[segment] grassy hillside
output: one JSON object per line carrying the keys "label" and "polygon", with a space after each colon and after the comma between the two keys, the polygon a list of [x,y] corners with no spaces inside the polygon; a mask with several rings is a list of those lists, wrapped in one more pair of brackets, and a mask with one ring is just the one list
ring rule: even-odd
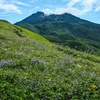
{"label": "grassy hillside", "polygon": [[[57,15],[53,14],[47,16],[43,12],[39,12],[35,13],[21,21],[15,24],[18,25],[34,32],[38,33],[48,39],[49,41],[59,43],[72,48],[78,47],[77,50],[88,50],[93,51],[99,52],[100,50],[100,25],[98,24],[92,23],[88,21],[84,20],[81,19],[70,14],[66,13],[61,15]],[[80,47],[82,46],[78,45],[77,44],[77,42],[80,44],[82,43],[84,44],[82,48]],[[72,44],[70,43],[69,42],[70,39],[73,45],[74,43],[74,46],[70,45]]]}
{"label": "grassy hillside", "polygon": [[4,20],[0,20],[0,39],[6,39],[4,40],[9,39],[23,38],[30,38],[35,39],[38,40],[36,39],[46,42],[50,42],[48,40],[39,35],[35,33],[22,28],[14,25],[12,25],[8,22]]}
{"label": "grassy hillside", "polygon": [[[45,39],[37,35],[19,27],[14,26],[9,23],[4,21],[0,21],[0,99],[3,100],[88,100],[99,100],[100,96],[100,57],[93,55],[81,52],[76,51],[67,47],[66,48],[52,44]],[[16,29],[17,33],[15,31]]]}

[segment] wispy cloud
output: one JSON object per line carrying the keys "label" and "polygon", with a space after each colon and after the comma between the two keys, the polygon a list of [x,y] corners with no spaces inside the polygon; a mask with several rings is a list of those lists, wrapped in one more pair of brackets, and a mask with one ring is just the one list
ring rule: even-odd
{"label": "wispy cloud", "polygon": [[89,12],[90,11],[93,9],[93,5],[97,3],[97,0],[84,0],[86,1],[82,1],[82,4],[85,10],[86,8]]}
{"label": "wispy cloud", "polygon": [[98,4],[94,7],[96,7],[95,12],[96,12],[100,11],[100,0],[96,3]]}
{"label": "wispy cloud", "polygon": [[19,7],[20,5],[25,6],[31,6],[27,4],[19,1],[17,0],[8,0],[10,1],[6,0],[0,0],[0,14],[1,16],[10,14],[11,13],[15,13],[22,14],[22,12]]}
{"label": "wispy cloud", "polygon": [[19,5],[27,6],[31,6],[27,4],[19,1],[17,0],[8,0],[10,1],[6,0],[0,0],[0,15],[2,15],[2,16],[6,14],[13,13],[23,14],[22,13],[22,12],[19,7]]}
{"label": "wispy cloud", "polygon": [[[83,15],[91,11],[99,11],[100,9],[100,7],[97,7],[97,4],[99,0],[73,0],[67,1],[69,0],[64,0],[61,2],[67,2],[66,6],[64,7],[58,7],[54,9],[55,8],[51,9],[49,7],[46,9],[41,10],[48,14],[50,13],[61,14],[66,12],[69,13],[76,15],[76,16]],[[93,6],[96,5],[95,7]]]}
{"label": "wispy cloud", "polygon": [[20,9],[15,5],[11,3],[7,3],[9,2],[5,0],[0,0],[0,9],[2,12],[1,11],[1,15],[3,11],[4,14],[5,12],[5,14],[14,12],[20,14],[22,13]]}
{"label": "wispy cloud", "polygon": [[46,9],[42,9],[43,12],[47,14],[53,14],[54,12],[54,10],[47,8]]}
{"label": "wispy cloud", "polygon": [[64,12],[70,13],[74,15],[81,15],[81,11],[79,9],[75,8],[57,8],[54,10],[48,8],[46,9],[41,10],[47,14],[59,14],[66,13]]}
{"label": "wispy cloud", "polygon": [[67,5],[68,7],[72,7],[73,6],[77,3],[81,1],[82,0],[71,0]]}
{"label": "wispy cloud", "polygon": [[97,7],[95,10],[95,12],[100,11],[100,7]]}
{"label": "wispy cloud", "polygon": [[0,2],[0,10],[2,10],[6,12],[6,13],[9,12],[7,13],[15,12],[21,14],[22,13],[17,6],[16,6],[12,4],[1,4]]}
{"label": "wispy cloud", "polygon": [[[78,14],[79,12],[79,15],[84,14],[88,12],[93,10],[93,6],[95,3],[96,5],[98,0],[71,0],[67,5],[68,8],[72,8],[74,11],[74,9],[78,9],[79,10]],[[76,7],[73,7],[78,3],[78,6],[79,4],[82,8],[81,11],[80,8]],[[76,14],[77,16],[77,11]]]}
{"label": "wispy cloud", "polygon": [[27,4],[19,1],[15,2],[20,5],[27,6],[31,6]]}

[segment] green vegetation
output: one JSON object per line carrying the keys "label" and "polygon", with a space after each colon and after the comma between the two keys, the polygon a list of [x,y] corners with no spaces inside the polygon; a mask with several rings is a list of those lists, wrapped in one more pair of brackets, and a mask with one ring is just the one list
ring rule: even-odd
{"label": "green vegetation", "polygon": [[[83,20],[72,15],[67,13],[61,15],[57,15],[53,14],[47,16],[42,12],[38,12],[34,14],[15,24],[37,33],[48,39],[49,41],[54,42],[60,44],[64,44],[62,45],[69,46],[71,48],[75,48],[77,45],[77,48],[75,49],[82,51],[80,50],[87,51],[88,49],[92,52],[100,52],[100,24],[97,24],[89,22],[85,20]],[[83,46],[79,45],[76,44],[79,43],[83,44]],[[71,43],[69,43],[68,39],[69,40],[71,40]],[[73,46],[71,44],[74,43]],[[78,42],[75,42],[76,41]]]}
{"label": "green vegetation", "polygon": [[32,34],[28,31],[19,27],[12,25],[8,22],[0,21],[0,99],[3,100],[99,100],[100,96],[100,57],[87,53],[80,52],[75,50],[68,47],[64,47],[57,45],[52,44],[42,37],[34,33]]}
{"label": "green vegetation", "polygon": [[17,26],[12,25],[8,22],[3,20],[0,20],[0,39],[10,39],[23,38],[30,38],[35,39],[38,40],[36,39],[46,42],[50,42],[48,40],[37,34],[33,32],[31,32],[27,30]]}

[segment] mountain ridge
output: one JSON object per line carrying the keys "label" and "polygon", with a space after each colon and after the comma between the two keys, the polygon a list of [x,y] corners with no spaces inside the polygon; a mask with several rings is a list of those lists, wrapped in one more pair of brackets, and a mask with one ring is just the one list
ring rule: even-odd
{"label": "mountain ridge", "polygon": [[[100,24],[96,24],[79,18],[75,16],[68,13],[65,13],[60,15],[50,14],[52,15],[47,15],[42,12],[38,12],[36,13],[35,13],[31,15],[23,20],[17,23],[15,23],[15,24],[25,28],[29,30],[37,33],[43,36],[49,40],[49,41],[58,43],[62,44],[66,46],[67,44],[69,47],[76,48],[74,47],[78,45],[76,45],[72,47],[72,45],[68,44],[70,39],[73,44],[74,44],[74,40],[80,43],[84,42],[82,43],[88,46],[87,47],[85,48],[89,49],[89,48],[87,48],[88,47],[90,47],[90,49],[91,50],[95,50],[99,48],[100,50],[100,42],[99,44],[100,38]],[[91,42],[93,41],[94,43]],[[81,48],[80,49],[81,51]]]}

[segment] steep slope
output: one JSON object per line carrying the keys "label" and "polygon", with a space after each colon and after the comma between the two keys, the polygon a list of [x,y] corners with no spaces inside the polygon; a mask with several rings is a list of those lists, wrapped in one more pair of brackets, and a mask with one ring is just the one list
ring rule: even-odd
{"label": "steep slope", "polygon": [[19,27],[15,25],[13,25],[8,22],[4,20],[0,20],[0,39],[10,39],[23,38],[30,38],[43,41],[46,42],[50,42],[41,36],[33,32],[27,30],[23,28]]}
{"label": "steep slope", "polygon": [[[75,44],[73,40],[76,40],[79,44],[83,44],[84,48],[86,48],[85,51],[86,49],[95,50],[100,49],[100,25],[98,24],[92,23],[88,21],[84,20],[81,19],[70,14],[66,13],[65,13],[61,15],[57,15],[53,14],[49,15],[46,15],[42,12],[38,12],[34,14],[33,14],[25,19],[15,24],[25,28],[37,33],[38,33],[45,37],[49,40],[53,42],[59,43],[63,43],[63,45],[67,45],[74,48],[77,46],[78,46],[80,50],[82,48],[76,44]],[[74,47],[70,45],[70,42],[69,44],[68,40],[72,40],[73,44],[75,45]]]}
{"label": "steep slope", "polygon": [[[2,39],[0,35],[0,99],[3,100],[87,100],[99,100],[100,96],[100,57],[93,55],[81,52],[76,51],[69,48],[65,48],[60,46],[55,45],[49,42],[45,39],[38,35],[32,34],[28,31],[10,24],[10,23],[4,21],[0,21],[0,34],[2,34]],[[16,34],[15,30],[16,30],[18,34]]]}

